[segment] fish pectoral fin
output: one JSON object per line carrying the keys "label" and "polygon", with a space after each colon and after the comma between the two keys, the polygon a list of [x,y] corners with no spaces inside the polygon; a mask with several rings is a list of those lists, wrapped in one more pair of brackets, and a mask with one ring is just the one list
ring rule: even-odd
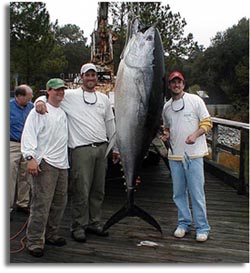
{"label": "fish pectoral fin", "polygon": [[111,150],[114,146],[116,142],[116,133],[114,133],[109,141],[109,145],[108,146],[105,154],[105,158],[106,158]]}
{"label": "fish pectoral fin", "polygon": [[141,101],[144,107],[146,107],[147,103],[147,93],[145,87],[145,83],[143,81],[143,74],[144,73],[140,72],[142,75],[137,77],[136,86],[138,87],[136,88],[139,92],[139,96],[140,94]]}

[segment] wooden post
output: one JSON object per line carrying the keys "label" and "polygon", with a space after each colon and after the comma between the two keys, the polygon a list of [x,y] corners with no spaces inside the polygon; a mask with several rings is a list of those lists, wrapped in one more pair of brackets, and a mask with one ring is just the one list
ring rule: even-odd
{"label": "wooden post", "polygon": [[239,183],[238,194],[246,194],[247,190],[247,183],[249,183],[249,130],[242,128],[241,131],[241,135],[240,154],[240,164]]}
{"label": "wooden post", "polygon": [[218,125],[217,123],[213,123],[212,136],[212,160],[216,162],[217,162],[218,158],[217,144],[218,142]]}

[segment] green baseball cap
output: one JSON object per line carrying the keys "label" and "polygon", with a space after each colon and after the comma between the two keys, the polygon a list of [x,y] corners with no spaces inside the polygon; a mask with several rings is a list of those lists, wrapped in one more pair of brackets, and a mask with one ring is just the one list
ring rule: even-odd
{"label": "green baseball cap", "polygon": [[63,80],[59,78],[54,78],[52,79],[51,79],[47,82],[46,87],[48,89],[52,89],[50,88],[55,89],[63,88],[67,89],[68,88]]}

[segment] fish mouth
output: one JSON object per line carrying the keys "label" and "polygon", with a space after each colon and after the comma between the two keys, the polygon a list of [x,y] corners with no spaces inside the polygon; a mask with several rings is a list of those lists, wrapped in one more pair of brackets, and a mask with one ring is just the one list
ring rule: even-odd
{"label": "fish mouth", "polygon": [[156,22],[153,26],[151,25],[147,25],[142,22],[138,16],[136,17],[132,20],[132,27],[131,25],[132,30],[132,34],[135,34],[137,32],[145,33],[148,29],[152,27],[155,28],[157,23]]}

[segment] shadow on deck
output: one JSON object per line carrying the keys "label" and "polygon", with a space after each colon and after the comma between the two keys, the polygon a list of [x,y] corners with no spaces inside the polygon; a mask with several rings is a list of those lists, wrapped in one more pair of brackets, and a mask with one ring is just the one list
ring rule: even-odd
{"label": "shadow on deck", "polygon": [[[172,234],[176,226],[177,212],[172,200],[172,188],[170,175],[165,165],[161,162],[156,166],[151,166],[143,169],[141,174],[142,182],[135,195],[136,204],[147,211],[158,221],[163,231],[163,237],[151,226],[137,217],[123,219],[109,229],[110,237],[97,237],[93,235],[88,235],[86,243],[77,243],[71,238],[69,230],[70,224],[70,205],[66,209],[60,232],[67,240],[67,245],[62,247],[45,246],[45,255],[41,258],[35,258],[29,255],[26,250],[7,256],[7,262],[14,263],[249,263],[249,201],[246,195],[238,195],[236,190],[218,179],[211,174],[206,172],[206,183],[205,187],[206,193],[208,217],[211,228],[209,241],[202,243],[196,242],[194,229],[183,239],[174,238]],[[106,196],[103,208],[103,223],[124,204],[126,197],[122,180],[108,177],[106,185]],[[27,216],[16,213],[10,225],[11,235],[15,234],[25,222]],[[138,243],[145,240],[152,241],[159,244],[155,247],[143,246],[137,246]],[[20,247],[21,234],[17,239],[11,240],[10,249],[16,249]]]}

